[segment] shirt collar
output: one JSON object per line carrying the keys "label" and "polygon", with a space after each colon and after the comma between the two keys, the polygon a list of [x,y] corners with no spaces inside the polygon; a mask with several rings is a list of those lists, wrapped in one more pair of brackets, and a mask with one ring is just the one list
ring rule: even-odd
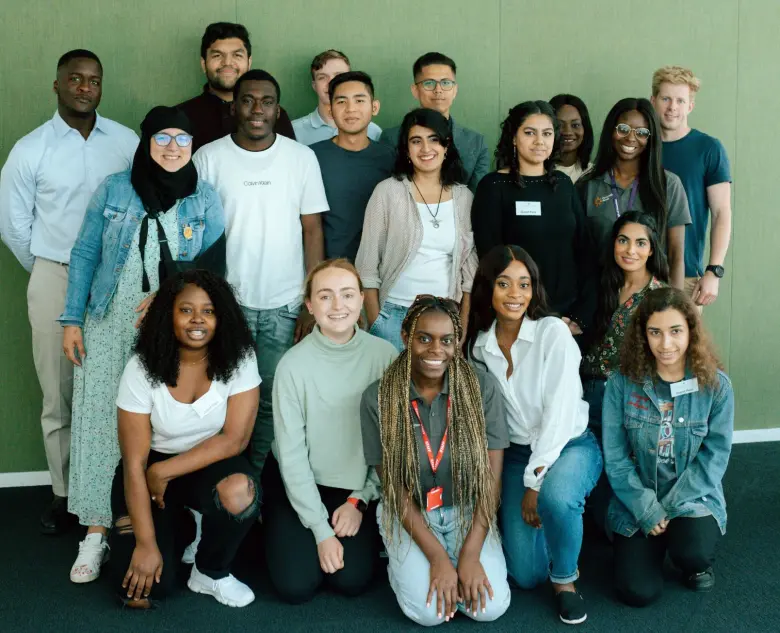
{"label": "shirt collar", "polygon": [[[415,386],[413,382],[410,379],[410,402],[416,400],[420,400],[424,399],[420,395]],[[445,394],[449,395],[449,375],[448,370],[445,374],[442,388],[439,394]]]}
{"label": "shirt collar", "polygon": [[[495,319],[489,330],[480,332],[477,337],[474,347],[483,347],[485,352],[498,356],[504,356],[500,348],[497,340],[496,331],[496,323]],[[522,340],[533,344],[538,325],[537,321],[525,316],[522,323],[516,340]]]}
{"label": "shirt collar", "polygon": [[[52,124],[57,135],[61,138],[63,137],[71,131],[74,131],[78,133],[75,129],[68,125],[56,110],[52,119]],[[97,131],[106,134],[105,126],[103,117],[100,116],[98,112],[95,112],[96,118],[92,132]]]}
{"label": "shirt collar", "polygon": [[209,83],[206,83],[203,88],[203,97],[209,99],[218,104],[230,104],[230,101],[225,101],[210,91]]}
{"label": "shirt collar", "polygon": [[316,129],[328,125],[322,118],[317,107],[315,109],[309,116],[309,122],[314,129]]}

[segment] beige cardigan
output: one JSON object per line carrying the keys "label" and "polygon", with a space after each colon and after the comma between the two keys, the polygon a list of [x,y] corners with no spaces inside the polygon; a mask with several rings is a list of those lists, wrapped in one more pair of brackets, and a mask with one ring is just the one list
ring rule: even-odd
{"label": "beige cardigan", "polygon": [[[379,304],[381,308],[394,284],[417,253],[422,241],[423,227],[409,181],[405,178],[401,181],[391,177],[376,185],[366,209],[361,241],[355,262],[365,288],[379,289]],[[464,292],[470,293],[478,263],[470,218],[473,195],[466,185],[456,184],[451,187],[456,221],[456,247],[453,253],[452,275],[449,285],[449,298],[460,301]]]}

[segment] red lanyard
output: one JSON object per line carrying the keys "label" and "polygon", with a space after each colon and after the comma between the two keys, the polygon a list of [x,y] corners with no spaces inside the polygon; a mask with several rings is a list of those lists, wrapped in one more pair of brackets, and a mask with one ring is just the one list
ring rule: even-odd
{"label": "red lanyard", "polygon": [[446,424],[446,428],[437,454],[435,460],[434,458],[429,437],[422,422],[417,401],[413,400],[411,405],[420,423],[420,427],[423,441],[431,468],[434,476],[438,468],[443,457],[448,439],[448,435],[450,415],[451,400],[449,396],[447,401]]}

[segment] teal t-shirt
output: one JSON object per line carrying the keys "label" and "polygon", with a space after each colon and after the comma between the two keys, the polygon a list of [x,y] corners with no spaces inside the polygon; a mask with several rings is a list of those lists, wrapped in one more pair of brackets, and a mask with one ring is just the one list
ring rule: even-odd
{"label": "teal t-shirt", "polygon": [[719,140],[692,128],[687,135],[680,140],[663,143],[663,167],[679,177],[687,195],[692,224],[686,227],[684,260],[686,277],[702,276],[704,272],[703,260],[706,234],[709,220],[709,207],[706,190],[709,186],[731,181],[729,161],[725,149]]}

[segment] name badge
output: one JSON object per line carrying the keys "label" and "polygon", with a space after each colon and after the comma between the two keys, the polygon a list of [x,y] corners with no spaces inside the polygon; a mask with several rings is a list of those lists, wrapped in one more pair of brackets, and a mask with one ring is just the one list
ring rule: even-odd
{"label": "name badge", "polygon": [[436,486],[428,491],[426,497],[426,511],[430,511],[438,508],[443,506],[443,488],[440,486]]}
{"label": "name badge", "polygon": [[224,402],[224,398],[215,390],[210,388],[205,394],[192,404],[192,408],[199,417],[203,418],[210,413]]}
{"label": "name badge", "polygon": [[538,201],[516,201],[516,216],[541,216],[541,203]]}
{"label": "name badge", "polygon": [[670,384],[671,390],[671,394],[673,398],[683,395],[698,392],[699,389],[697,377]]}

